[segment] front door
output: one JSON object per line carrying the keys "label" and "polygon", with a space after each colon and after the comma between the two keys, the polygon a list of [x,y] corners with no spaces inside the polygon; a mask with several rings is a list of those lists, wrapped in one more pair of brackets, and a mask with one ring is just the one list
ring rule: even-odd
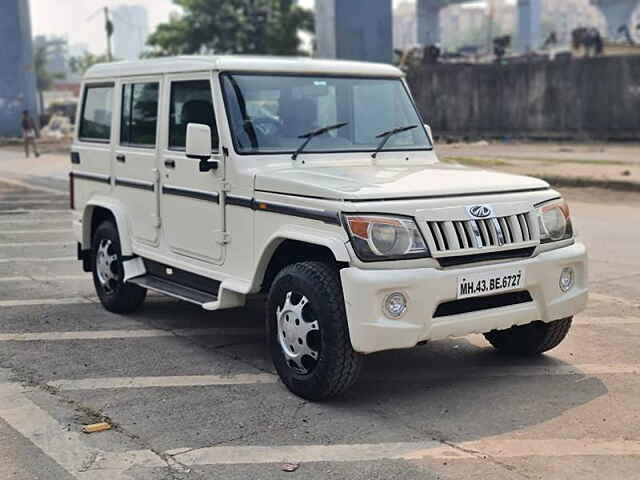
{"label": "front door", "polygon": [[159,229],[157,180],[159,173],[157,169],[158,109],[162,80],[159,76],[148,78],[122,81],[119,85],[119,126],[116,147],[113,152],[116,195],[126,205],[134,240],[143,243],[156,246],[159,239]]}
{"label": "front door", "polygon": [[223,260],[222,240],[223,220],[220,198],[222,171],[199,172],[199,161],[187,158],[185,150],[187,125],[191,122],[210,126],[212,134],[213,159],[220,159],[218,133],[213,100],[211,74],[169,75],[165,96],[168,107],[164,113],[167,132],[162,150],[161,173],[162,188],[161,207],[163,222],[163,234],[171,251],[176,254],[193,259],[215,264],[221,264]]}

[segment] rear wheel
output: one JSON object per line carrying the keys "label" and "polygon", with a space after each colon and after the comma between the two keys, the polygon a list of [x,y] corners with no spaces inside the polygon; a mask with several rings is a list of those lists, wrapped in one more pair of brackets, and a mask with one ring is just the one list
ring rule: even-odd
{"label": "rear wheel", "polygon": [[515,326],[505,330],[494,330],[483,335],[496,349],[512,354],[533,356],[538,355],[554,348],[561,343],[568,333],[572,322],[572,317],[566,318],[547,323],[536,321],[525,325]]}
{"label": "rear wheel", "polygon": [[276,277],[270,289],[267,308],[267,320],[270,348],[274,364],[283,383],[295,394],[308,400],[319,400],[341,394],[355,382],[360,372],[364,357],[353,350],[350,341],[341,286],[337,270],[329,265],[321,262],[301,262],[284,268]]}
{"label": "rear wheel", "polygon": [[93,279],[97,294],[103,306],[108,310],[115,313],[128,313],[137,309],[143,302],[146,296],[146,289],[124,282],[124,274],[121,250],[117,228],[112,221],[107,220],[102,222],[94,232],[92,246],[92,263]]}

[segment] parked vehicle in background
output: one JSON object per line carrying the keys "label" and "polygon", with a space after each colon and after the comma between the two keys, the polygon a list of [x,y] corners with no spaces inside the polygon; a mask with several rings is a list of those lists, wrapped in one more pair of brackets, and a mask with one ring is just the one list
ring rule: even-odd
{"label": "parked vehicle in background", "polygon": [[322,60],[222,56],[172,58],[93,66],[85,76],[72,155],[71,194],[78,253],[86,271],[92,271],[97,294],[106,309],[123,314],[137,309],[150,289],[215,310],[242,306],[250,295],[267,294],[266,318],[273,361],[284,384],[295,394],[314,401],[343,393],[358,377],[366,353],[409,347],[428,340],[482,332],[498,350],[535,356],[556,346],[568,333],[573,315],[586,307],[586,248],[575,239],[567,203],[542,180],[438,163],[429,131],[413,103],[401,71],[387,65]]}

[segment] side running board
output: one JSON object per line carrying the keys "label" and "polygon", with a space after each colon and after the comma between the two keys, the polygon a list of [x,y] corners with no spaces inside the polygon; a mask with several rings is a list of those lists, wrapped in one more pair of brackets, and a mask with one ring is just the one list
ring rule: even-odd
{"label": "side running board", "polygon": [[218,298],[217,294],[205,291],[150,274],[146,274],[135,278],[129,279],[127,283],[135,284],[150,290],[202,306],[213,302],[217,302]]}

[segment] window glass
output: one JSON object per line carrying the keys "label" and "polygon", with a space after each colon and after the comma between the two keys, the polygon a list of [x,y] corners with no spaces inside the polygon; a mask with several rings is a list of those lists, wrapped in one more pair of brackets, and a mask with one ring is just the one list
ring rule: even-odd
{"label": "window glass", "polygon": [[128,84],[123,87],[121,125],[120,140],[121,144],[125,144],[139,146],[155,146],[156,142],[156,132],[158,103],[159,83],[152,83]]}
{"label": "window glass", "polygon": [[317,129],[340,123],[347,123],[341,128],[332,130],[312,138],[305,151],[373,151],[381,141],[378,135],[393,129],[410,126],[414,128],[390,137],[384,148],[388,150],[411,150],[430,149],[431,145],[421,120],[401,79],[317,76],[226,74],[222,77],[224,90],[235,146],[239,153],[289,153],[296,150],[304,140],[301,136]]}
{"label": "window glass", "polygon": [[219,143],[211,92],[211,86],[209,80],[198,80],[194,81],[172,82],[171,89],[170,121],[169,136],[169,149],[183,150],[186,146],[186,140],[187,124],[192,123],[205,124],[211,128],[213,150],[218,150]]}
{"label": "window glass", "polygon": [[81,139],[110,141],[112,111],[112,106],[113,86],[98,86],[94,87],[88,86],[85,91],[85,98],[80,127],[79,135]]}

